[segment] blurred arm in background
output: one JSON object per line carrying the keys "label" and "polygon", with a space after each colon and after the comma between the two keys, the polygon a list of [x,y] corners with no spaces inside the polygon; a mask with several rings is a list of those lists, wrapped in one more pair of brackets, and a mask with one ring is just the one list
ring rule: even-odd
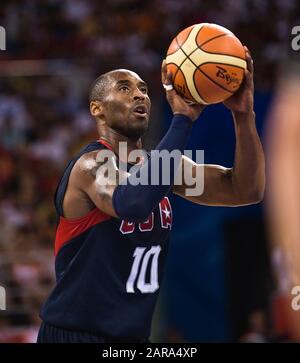
{"label": "blurred arm in background", "polygon": [[268,128],[269,156],[268,179],[269,183],[268,204],[268,213],[271,238],[274,249],[274,255],[280,256],[280,262],[277,266],[277,275],[283,301],[284,318],[288,335],[295,341],[300,342],[300,311],[293,310],[292,301],[295,296],[291,293],[294,286],[300,286],[300,159],[300,62],[294,60],[287,63],[281,77],[278,88],[269,117]]}

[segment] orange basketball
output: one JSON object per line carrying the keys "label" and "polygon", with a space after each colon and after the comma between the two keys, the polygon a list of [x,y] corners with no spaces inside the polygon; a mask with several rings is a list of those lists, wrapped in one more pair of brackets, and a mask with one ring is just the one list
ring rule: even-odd
{"label": "orange basketball", "polygon": [[180,32],[173,40],[168,48],[166,60],[167,66],[167,70],[172,72],[173,83],[176,90],[185,98],[191,101],[203,104],[212,104],[222,102],[235,93],[241,85],[247,65],[243,46],[237,37],[229,30],[219,25],[206,23],[201,23],[189,27]]}

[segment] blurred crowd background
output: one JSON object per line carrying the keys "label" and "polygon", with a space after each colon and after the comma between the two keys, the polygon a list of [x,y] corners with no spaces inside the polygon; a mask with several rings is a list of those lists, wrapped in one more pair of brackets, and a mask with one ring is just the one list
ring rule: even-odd
{"label": "blurred crowd background", "polygon": [[[172,38],[182,29],[195,23],[206,22],[217,23],[231,29],[251,51],[255,62],[256,110],[259,133],[263,136],[266,116],[281,64],[290,46],[291,26],[300,23],[300,3],[295,0],[217,0],[213,1],[195,0],[143,0],[88,0],[2,0],[0,8],[0,25],[6,29],[6,50],[0,52],[0,284],[7,290],[7,311],[0,311],[0,341],[34,341],[39,323],[39,309],[54,283],[54,265],[53,246],[55,226],[53,194],[64,165],[80,147],[97,137],[93,121],[89,114],[87,97],[90,83],[100,74],[114,68],[128,68],[137,72],[149,85],[153,106],[150,129],[145,138],[145,147],[150,148],[156,144],[168,125],[169,113],[160,82],[160,66]],[[272,295],[276,289],[271,266],[276,266],[276,255],[271,255],[261,206],[231,209],[193,206],[183,201],[175,200],[175,225],[166,277],[159,306],[154,321],[154,339],[161,341],[261,341],[280,340],[280,313],[273,311]],[[234,144],[233,126],[228,113],[221,104],[207,109],[193,136],[190,147],[205,149],[205,161],[230,166],[233,160]]]}

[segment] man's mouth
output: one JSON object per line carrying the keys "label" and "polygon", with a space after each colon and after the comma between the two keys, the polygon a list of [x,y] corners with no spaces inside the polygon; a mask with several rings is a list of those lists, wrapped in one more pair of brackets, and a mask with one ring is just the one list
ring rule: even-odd
{"label": "man's mouth", "polygon": [[137,115],[142,117],[146,117],[148,113],[146,106],[142,105],[137,105],[139,106],[134,107],[133,112]]}

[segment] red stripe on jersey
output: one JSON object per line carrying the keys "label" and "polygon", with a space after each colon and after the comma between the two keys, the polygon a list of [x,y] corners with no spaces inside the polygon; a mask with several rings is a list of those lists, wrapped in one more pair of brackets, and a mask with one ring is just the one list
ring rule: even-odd
{"label": "red stripe on jersey", "polygon": [[[103,145],[107,148],[115,153],[111,144],[110,145],[107,141],[100,139],[99,138],[98,142]],[[137,165],[144,164],[145,160],[146,159],[142,156],[138,162],[134,164]],[[125,160],[121,160],[124,162],[126,162],[130,164],[126,158]]]}
{"label": "red stripe on jersey", "polygon": [[84,232],[88,229],[95,225],[110,219],[112,217],[97,209],[99,208],[95,208],[85,216],[80,218],[72,219],[68,219],[64,217],[60,216],[59,223],[56,231],[55,246],[55,257],[59,251],[64,244]]}
{"label": "red stripe on jersey", "polygon": [[107,147],[109,150],[113,151],[112,145],[107,142],[107,141],[100,139],[99,138],[98,142]]}

